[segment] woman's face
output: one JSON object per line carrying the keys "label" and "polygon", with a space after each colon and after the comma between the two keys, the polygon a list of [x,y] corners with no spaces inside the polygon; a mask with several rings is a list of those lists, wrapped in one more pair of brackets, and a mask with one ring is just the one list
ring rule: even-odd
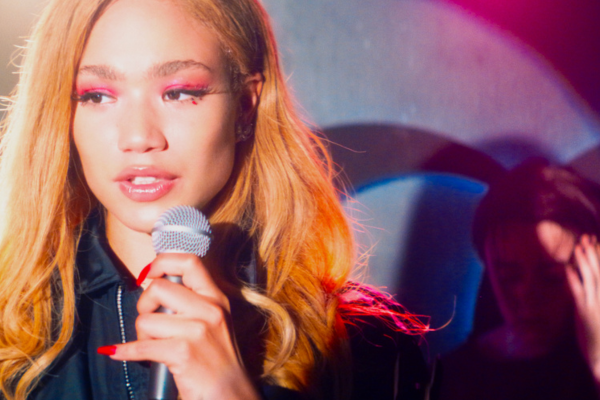
{"label": "woman's face", "polygon": [[565,269],[571,262],[576,239],[574,234],[552,221],[543,221],[536,224],[512,223],[499,228],[486,243],[486,263],[497,300],[506,323],[525,340],[552,345],[558,341],[573,322],[572,297],[567,283]]}
{"label": "woman's face", "polygon": [[139,232],[150,232],[154,223],[163,211],[174,205],[190,205],[202,209],[224,186],[231,174],[234,162],[235,142],[234,128],[238,106],[237,96],[231,93],[228,69],[217,38],[208,28],[188,18],[174,2],[157,0],[118,0],[109,7],[93,28],[80,63],[75,85],[78,100],[72,129],[73,139],[79,155],[86,181],[94,194],[107,210],[109,224],[119,224]]}

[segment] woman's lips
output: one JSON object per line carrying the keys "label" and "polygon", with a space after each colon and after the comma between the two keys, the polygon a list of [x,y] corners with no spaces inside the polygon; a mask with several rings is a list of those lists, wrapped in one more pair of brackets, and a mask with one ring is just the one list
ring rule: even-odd
{"label": "woman's lips", "polygon": [[119,174],[115,180],[118,184],[120,189],[126,197],[134,201],[143,202],[149,202],[157,200],[169,193],[173,188],[178,179],[177,176],[162,170],[150,167],[132,167],[124,170]]}

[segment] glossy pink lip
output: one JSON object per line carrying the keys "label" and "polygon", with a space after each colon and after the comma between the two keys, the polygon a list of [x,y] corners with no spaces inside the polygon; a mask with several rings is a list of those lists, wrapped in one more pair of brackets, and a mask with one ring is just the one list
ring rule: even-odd
{"label": "glossy pink lip", "polygon": [[[149,202],[157,200],[169,193],[173,188],[178,179],[176,175],[154,167],[149,166],[147,167],[130,167],[125,169],[115,178],[115,182],[118,184],[120,189],[125,196],[134,201],[141,202]],[[147,178],[150,177],[157,179],[151,183],[135,184],[133,183],[136,178]]]}

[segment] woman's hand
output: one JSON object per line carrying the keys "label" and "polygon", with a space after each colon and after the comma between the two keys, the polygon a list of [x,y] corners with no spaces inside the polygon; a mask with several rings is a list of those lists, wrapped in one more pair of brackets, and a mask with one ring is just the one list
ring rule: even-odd
{"label": "woman's hand", "polygon": [[[164,254],[157,256],[147,277],[155,279],[143,293],[137,305],[139,316],[136,322],[138,341],[117,345],[112,359],[138,361],[146,360],[166,364],[173,375],[176,384],[182,399],[260,399],[242,364],[235,345],[231,327],[229,301],[213,280],[202,260],[191,254]],[[160,278],[164,275],[182,276],[183,286]],[[175,312],[175,314],[160,314],[155,312],[160,305]]]}
{"label": "woman's hand", "polygon": [[574,255],[578,269],[574,266],[566,269],[567,277],[573,295],[578,317],[577,324],[578,337],[583,354],[586,358],[598,385],[600,385],[600,257],[599,253],[600,249],[597,242],[597,238],[583,235],[579,243],[575,246]]}

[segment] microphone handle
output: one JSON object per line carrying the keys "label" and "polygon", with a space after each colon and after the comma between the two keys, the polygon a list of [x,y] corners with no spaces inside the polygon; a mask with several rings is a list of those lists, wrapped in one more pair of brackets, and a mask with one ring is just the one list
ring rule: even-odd
{"label": "microphone handle", "polygon": [[[151,364],[148,400],[177,400],[178,392],[172,375],[165,364],[153,362]],[[166,276],[162,277],[174,283],[182,284],[182,280],[181,276]],[[158,313],[173,314],[175,312],[161,306],[157,311]]]}

